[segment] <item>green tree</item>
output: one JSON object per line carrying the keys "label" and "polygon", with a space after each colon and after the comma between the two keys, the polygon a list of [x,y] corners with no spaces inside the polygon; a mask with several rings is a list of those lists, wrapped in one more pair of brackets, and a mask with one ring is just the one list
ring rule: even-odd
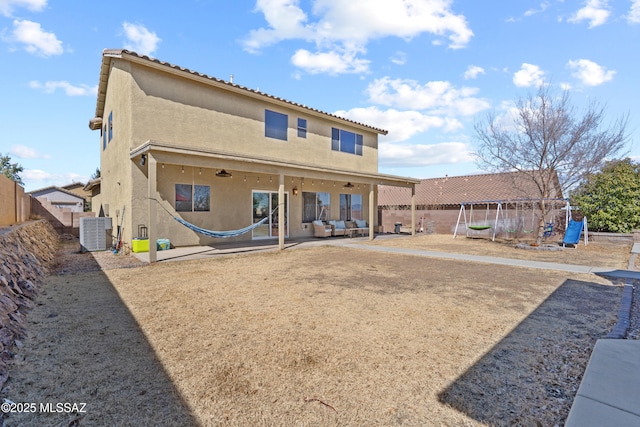
{"label": "green tree", "polygon": [[96,179],[101,177],[101,172],[99,167],[97,167],[95,172],[92,174],[90,178],[91,180]]}
{"label": "green tree", "polygon": [[627,158],[622,160],[610,161],[604,166],[600,172],[591,175],[577,187],[571,196],[571,204],[579,206],[580,210],[588,219],[589,229],[596,231],[613,232],[619,232],[624,233],[640,227],[640,165]]}
{"label": "green tree", "polygon": [[0,170],[3,175],[21,185],[25,185],[21,178],[19,174],[23,171],[23,167],[16,163],[11,163],[11,158],[8,154],[4,155],[0,154]]}
{"label": "green tree", "polygon": [[536,200],[541,213],[538,222],[536,242],[541,243],[545,223],[551,209],[545,202],[552,194],[556,173],[563,193],[566,194],[587,176],[600,170],[608,159],[614,158],[625,146],[628,138],[626,133],[627,117],[622,117],[607,126],[605,122],[605,109],[594,102],[579,112],[572,104],[567,91],[558,97],[551,93],[549,85],[541,85],[535,94],[519,99],[509,115],[497,117],[494,112],[488,114],[485,121],[476,123],[475,128],[479,143],[477,153],[478,163],[481,168],[501,172],[517,171],[539,190],[536,195],[528,195]]}

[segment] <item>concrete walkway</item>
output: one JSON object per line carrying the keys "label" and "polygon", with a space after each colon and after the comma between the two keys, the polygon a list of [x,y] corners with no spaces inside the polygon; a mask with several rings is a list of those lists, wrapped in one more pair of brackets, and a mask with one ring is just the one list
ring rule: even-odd
{"label": "concrete walkway", "polygon": [[640,426],[640,340],[615,340],[603,339],[597,341],[565,425],[567,427],[594,427],[598,426],[635,427]]}
{"label": "concrete walkway", "polygon": [[496,264],[527,268],[540,269],[589,274],[590,273],[614,277],[627,277],[632,276],[640,280],[640,272],[636,272],[624,270],[618,270],[605,267],[596,267],[580,265],[575,265],[515,259],[444,252],[420,250],[392,247],[376,246],[347,242],[340,242],[339,245],[368,250],[390,253],[428,257],[461,261],[466,261],[490,264]]}
{"label": "concrete walkway", "polygon": [[[582,265],[575,265],[484,256],[435,251],[420,250],[394,247],[367,245],[368,237],[351,238],[314,239],[299,241],[290,241],[285,243],[285,249],[327,245],[347,247],[358,249],[389,253],[445,259],[460,261],[505,265],[517,267],[561,271],[572,273],[589,274],[596,274],[604,276],[636,279],[640,280],[640,272]],[[216,255],[271,250],[277,250],[277,244],[270,241],[260,242],[254,242],[223,244],[215,247],[205,246],[183,247],[157,252],[158,262],[209,258]],[[148,253],[135,253],[134,255],[142,261],[149,262]],[[375,240],[395,237],[380,236]]]}

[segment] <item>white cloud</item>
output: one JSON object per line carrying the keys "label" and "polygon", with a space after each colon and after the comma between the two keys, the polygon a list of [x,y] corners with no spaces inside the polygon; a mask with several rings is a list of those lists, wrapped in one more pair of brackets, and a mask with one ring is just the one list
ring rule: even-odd
{"label": "white cloud", "polygon": [[57,55],[62,54],[64,50],[61,41],[59,41],[54,33],[44,31],[39,23],[26,20],[13,20],[14,27],[11,40],[12,41],[24,44],[27,52],[47,57],[53,55]]}
{"label": "white cloud", "polygon": [[580,9],[567,20],[570,22],[575,23],[579,23],[583,21],[589,21],[589,28],[593,28],[605,24],[611,13],[608,7],[608,0],[587,0],[584,7]]}
{"label": "white cloud", "polygon": [[41,155],[33,148],[21,145],[14,145],[11,149],[10,154],[17,158],[25,159],[44,158],[50,158],[50,155]]}
{"label": "white cloud", "polygon": [[263,47],[271,45],[283,40],[292,39],[312,39],[314,31],[305,24],[307,20],[307,16],[301,8],[300,10],[298,0],[257,0],[255,12],[262,12],[270,28],[268,29],[262,28],[250,31],[249,36],[244,42],[244,46],[246,50],[253,53],[257,52]]}
{"label": "white cloud", "polygon": [[480,74],[485,74],[485,70],[481,67],[474,65],[470,65],[467,69],[464,74],[464,79],[466,80],[471,79],[475,79]]}
{"label": "white cloud", "polygon": [[636,24],[640,23],[640,0],[632,0],[632,4],[629,13],[626,18],[627,18],[627,21],[631,24]]}
{"label": "white cloud", "polygon": [[[300,0],[257,0],[256,11],[263,13],[268,26],[251,31],[243,42],[244,49],[254,54],[267,46],[286,40],[298,39],[314,43],[320,55],[337,50],[339,57],[346,52],[364,52],[367,44],[371,40],[388,37],[397,37],[407,40],[427,32],[439,38],[448,38],[450,48],[455,49],[465,47],[473,35],[463,15],[456,15],[450,9],[452,0],[352,0],[346,2],[339,0],[312,0],[311,12],[313,21],[300,6]],[[305,50],[307,57],[314,55]]]}
{"label": "white cloud", "polygon": [[356,52],[347,52],[342,54],[338,52],[323,52],[313,53],[303,49],[296,51],[291,60],[295,66],[303,69],[312,74],[323,73],[327,73],[333,75],[348,73],[359,73],[368,72],[370,61],[356,58]]}
{"label": "white cloud", "polygon": [[454,131],[461,128],[462,124],[454,118],[440,117],[435,115],[425,114],[418,111],[401,111],[393,109],[381,110],[376,107],[370,107],[366,108],[355,108],[347,111],[343,110],[335,112],[334,114],[360,123],[375,123],[375,126],[389,131],[388,135],[379,137],[384,141],[393,142],[404,141],[419,133],[427,131],[431,129],[441,129],[446,132]]}
{"label": "white cloud", "polygon": [[539,86],[543,83],[544,79],[544,72],[536,65],[525,63],[523,63],[520,70],[515,73],[513,77],[513,82],[516,86],[520,87],[524,87]]}
{"label": "white cloud", "polygon": [[447,142],[436,144],[418,144],[410,145],[385,142],[379,143],[379,161],[381,166],[386,167],[412,167],[471,162],[475,160],[471,149],[467,144],[459,142]]}
{"label": "white cloud", "polygon": [[0,14],[1,14],[7,17],[11,17],[14,9],[19,8],[25,8],[31,11],[37,12],[43,10],[47,4],[47,0],[0,0]]}
{"label": "white cloud", "polygon": [[591,86],[597,86],[609,81],[612,80],[616,72],[613,70],[608,70],[604,67],[592,61],[584,59],[572,60],[567,63],[568,68],[575,70],[572,75],[581,81],[584,85]]}
{"label": "white cloud", "polygon": [[151,55],[156,50],[161,39],[155,33],[148,30],[145,26],[137,24],[132,24],[128,22],[123,22],[123,28],[127,42],[123,45],[126,49],[131,50],[144,55]]}
{"label": "white cloud", "polygon": [[397,65],[402,65],[406,64],[407,60],[406,52],[398,51],[390,58],[391,62]]}
{"label": "white cloud", "polygon": [[83,176],[73,172],[67,173],[50,173],[42,170],[34,169],[26,169],[20,174],[25,183],[25,187],[34,189],[52,186],[60,186],[69,184],[75,182],[87,182],[90,178],[87,176]]}
{"label": "white cloud", "polygon": [[525,10],[524,16],[531,16],[543,12],[549,7],[550,3],[545,1],[540,4],[539,9],[535,9],[533,8],[526,11]]}
{"label": "white cloud", "polygon": [[474,96],[479,92],[477,88],[464,87],[459,89],[455,88],[449,81],[434,81],[421,85],[417,81],[406,79],[392,79],[385,77],[372,81],[366,90],[371,102],[381,105],[398,107],[403,109],[422,110],[429,110],[433,114],[457,115],[470,116],[490,107],[485,100]]}
{"label": "white cloud", "polygon": [[95,96],[97,93],[98,86],[93,86],[83,85],[75,86],[66,81],[49,81],[42,83],[38,81],[31,81],[29,84],[31,88],[43,90],[46,93],[54,93],[58,89],[62,89],[67,96]]}

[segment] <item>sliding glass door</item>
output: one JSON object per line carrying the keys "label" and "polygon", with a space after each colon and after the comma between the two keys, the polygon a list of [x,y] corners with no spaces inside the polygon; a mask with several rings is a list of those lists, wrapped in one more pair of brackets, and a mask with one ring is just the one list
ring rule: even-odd
{"label": "sliding glass door", "polygon": [[[259,191],[254,190],[252,194],[253,204],[253,223],[255,224],[268,217],[265,222],[253,230],[252,239],[262,239],[278,237],[280,231],[278,222],[279,210],[274,210],[278,205],[278,192]],[[288,193],[284,194],[284,229],[285,237],[288,237]]]}

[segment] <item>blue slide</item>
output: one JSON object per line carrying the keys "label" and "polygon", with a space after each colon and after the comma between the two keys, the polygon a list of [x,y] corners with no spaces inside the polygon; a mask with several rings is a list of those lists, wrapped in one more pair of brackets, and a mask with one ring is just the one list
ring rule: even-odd
{"label": "blue slide", "polygon": [[581,234],[583,230],[584,222],[582,221],[575,221],[571,219],[565,233],[563,241],[563,245],[568,244],[576,245],[579,243]]}

